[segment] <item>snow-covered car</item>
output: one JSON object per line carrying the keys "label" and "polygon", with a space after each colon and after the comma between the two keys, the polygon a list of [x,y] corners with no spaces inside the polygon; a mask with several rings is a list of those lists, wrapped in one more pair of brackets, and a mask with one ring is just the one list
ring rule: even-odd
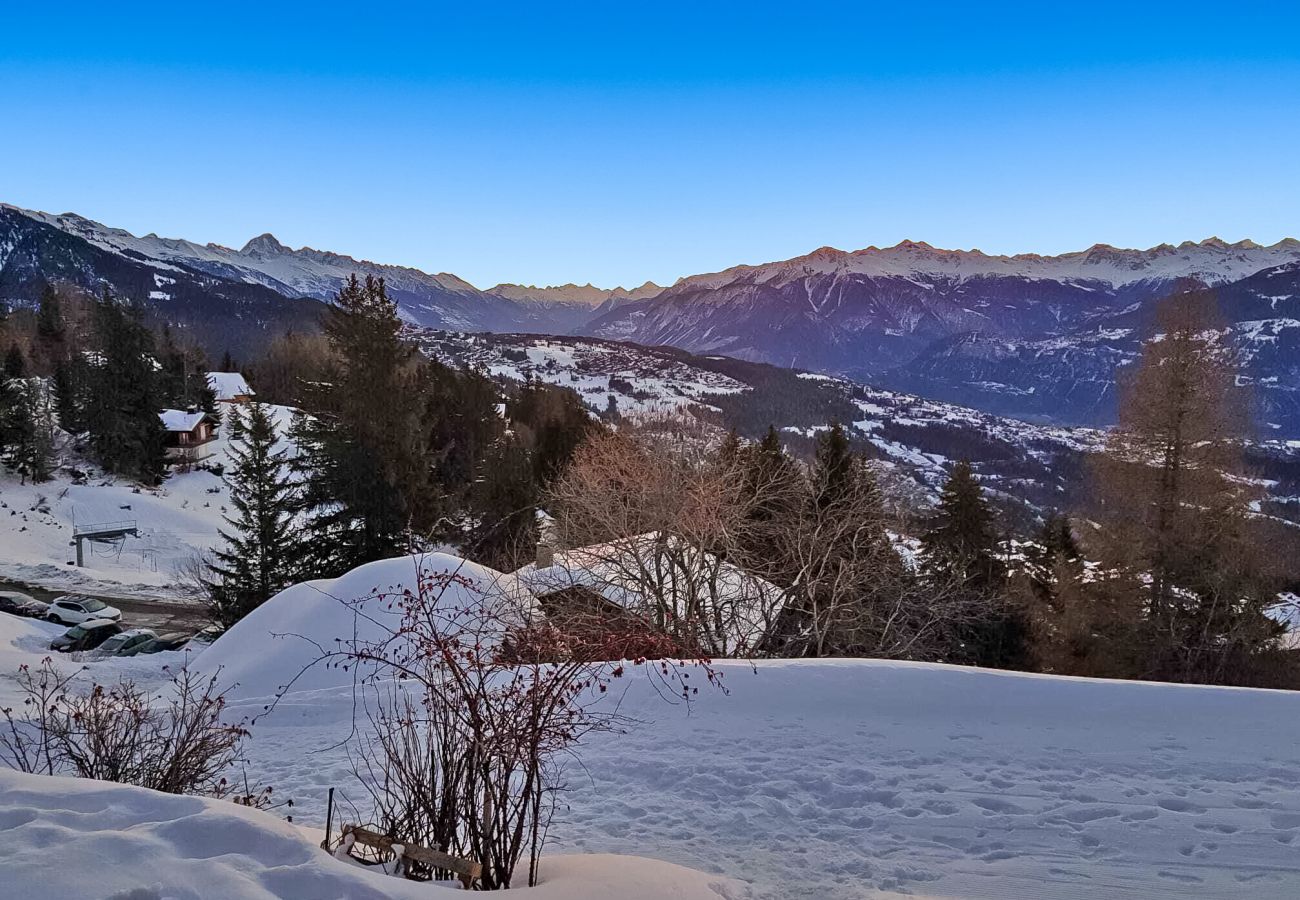
{"label": "snow-covered car", "polygon": [[98,599],[75,595],[67,595],[56,599],[49,606],[46,617],[50,621],[73,625],[92,619],[103,620],[120,621],[121,611],[106,604]]}
{"label": "snow-covered car", "polygon": [[48,603],[38,599],[32,599],[23,606],[20,614],[37,619],[46,619],[49,607]]}
{"label": "snow-covered car", "polygon": [[60,652],[69,652],[89,650],[97,648],[112,636],[122,632],[121,626],[115,621],[109,620],[89,619],[70,628],[51,642],[50,649]]}
{"label": "snow-covered car", "polygon": [[28,617],[36,616],[38,610],[42,616],[47,609],[47,605],[24,593],[15,591],[0,591],[0,612],[8,613],[14,615]]}
{"label": "snow-covered car", "polygon": [[141,645],[158,638],[156,632],[146,628],[132,628],[110,636],[91,654],[98,659],[113,656],[131,656]]}
{"label": "snow-covered car", "polygon": [[191,635],[183,633],[165,633],[143,642],[135,644],[118,652],[115,656],[126,656],[147,655],[155,653],[180,649],[190,642]]}
{"label": "snow-covered car", "polygon": [[223,634],[223,629],[219,626],[214,624],[206,627],[195,634],[190,639],[190,643],[194,644],[198,647],[205,647],[212,644]]}

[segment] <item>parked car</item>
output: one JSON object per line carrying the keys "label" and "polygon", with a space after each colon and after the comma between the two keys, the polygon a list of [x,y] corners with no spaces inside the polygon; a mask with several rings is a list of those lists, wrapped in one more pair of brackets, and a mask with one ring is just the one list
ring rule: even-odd
{"label": "parked car", "polygon": [[50,604],[46,617],[51,621],[69,625],[74,625],[91,619],[120,621],[121,611],[106,604],[98,599],[75,595],[67,595],[56,599]]}
{"label": "parked car", "polygon": [[20,614],[31,618],[40,619],[44,619],[48,618],[49,604],[38,599],[32,599],[23,606]]}
{"label": "parked car", "polygon": [[23,593],[14,591],[0,591],[0,611],[14,615],[23,616],[29,615],[28,611],[37,601],[32,596]]}
{"label": "parked car", "polygon": [[94,650],[92,655],[99,658],[114,656],[128,656],[133,655],[135,650],[145,643],[158,638],[157,634],[149,628],[132,628],[110,636]]}
{"label": "parked car", "polygon": [[88,619],[70,628],[51,642],[50,649],[61,652],[71,652],[95,649],[112,636],[122,632],[122,627],[114,620]]}
{"label": "parked car", "polygon": [[190,642],[191,635],[180,633],[166,633],[124,649],[114,655],[121,656],[129,656],[144,655],[180,649]]}
{"label": "parked car", "polygon": [[196,649],[208,646],[217,640],[224,632],[220,626],[214,624],[208,626],[196,633],[190,638],[190,642],[197,645]]}

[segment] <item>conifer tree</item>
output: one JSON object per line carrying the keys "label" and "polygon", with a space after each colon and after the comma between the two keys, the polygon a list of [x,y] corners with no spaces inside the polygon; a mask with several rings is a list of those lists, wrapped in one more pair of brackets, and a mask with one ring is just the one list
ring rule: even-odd
{"label": "conifer tree", "polygon": [[[530,380],[505,404],[510,430],[504,433],[489,403],[490,394],[479,386],[479,400],[464,410],[463,417],[473,440],[485,448],[473,453],[472,488],[467,499],[474,523],[465,544],[475,559],[500,568],[512,569],[532,558],[537,541],[536,512],[546,491],[568,469],[578,443],[599,429],[579,397],[572,390]],[[471,373],[461,373],[472,395],[479,378]],[[439,467],[441,472],[453,473],[445,463]],[[444,485],[449,491],[453,485],[443,476]]]}
{"label": "conifer tree", "polygon": [[60,426],[71,435],[79,434],[85,430],[86,377],[85,372],[86,367],[83,359],[75,357],[71,359],[60,359],[56,361],[51,380],[51,388]]}
{"label": "conifer tree", "polygon": [[57,358],[62,355],[61,350],[66,338],[66,327],[58,295],[53,286],[47,284],[42,293],[37,312],[37,335],[42,345],[51,356]]}
{"label": "conifer tree", "polygon": [[819,435],[800,514],[775,551],[796,556],[792,589],[794,609],[805,623],[800,628],[811,636],[809,651],[815,655],[875,653],[881,649],[881,640],[886,640],[879,610],[896,609],[894,602],[908,577],[887,533],[881,495],[872,472],[860,455],[853,452],[844,429],[837,423]]}
{"label": "conifer tree", "polygon": [[296,581],[301,571],[301,547],[294,522],[296,488],[291,482],[287,450],[276,447],[278,437],[271,417],[265,405],[254,402],[241,414],[231,415],[230,464],[224,476],[234,513],[224,517],[228,527],[218,531],[225,545],[215,551],[209,579],[210,613],[217,623],[228,628],[283,588]]}
{"label": "conifer tree", "polygon": [[830,429],[819,435],[816,448],[813,486],[815,494],[815,502],[824,507],[834,503],[850,489],[852,480],[860,474],[856,471],[856,459],[851,449],[849,440],[841,424],[837,421],[832,423]]}
{"label": "conifer tree", "polygon": [[1022,611],[1013,607],[1008,596],[1005,565],[998,557],[993,516],[969,462],[961,459],[953,468],[942,492],[938,508],[922,538],[922,569],[939,590],[959,592],[972,598],[972,607],[983,609],[972,621],[964,624],[960,638],[966,646],[969,660],[975,664],[1003,668],[1026,668],[1029,661],[1028,624]]}
{"label": "conifer tree", "polygon": [[508,415],[515,426],[527,432],[526,442],[531,451],[535,480],[540,490],[554,481],[569,464],[578,445],[597,428],[581,399],[574,391],[530,379],[507,406]]}
{"label": "conifer tree", "polygon": [[408,551],[413,537],[432,527],[442,494],[434,486],[423,397],[420,390],[420,365],[412,348],[400,339],[401,323],[382,279],[367,277],[363,283],[353,276],[343,287],[326,314],[324,328],[335,363],[327,381],[309,396],[310,413],[295,420],[294,433],[301,452],[295,463],[304,478],[303,504],[308,512],[318,566],[325,572],[335,572]]}
{"label": "conifer tree", "polygon": [[53,469],[55,418],[54,408],[45,382],[39,378],[10,379],[6,396],[5,409],[0,413],[5,419],[5,458],[9,465],[18,471],[25,482],[40,483],[49,479]]}
{"label": "conifer tree", "polygon": [[26,359],[21,349],[17,343],[11,343],[4,359],[3,376],[8,379],[19,379],[25,376],[27,369]]}
{"label": "conifer tree", "polygon": [[158,484],[166,474],[165,444],[166,434],[159,417],[161,406],[152,333],[143,325],[141,312],[137,305],[118,301],[106,293],[95,305],[95,334],[98,348],[89,378],[85,418],[92,448],[100,464],[110,471],[131,477],[147,484]]}
{"label": "conifer tree", "polygon": [[783,544],[790,525],[799,517],[804,496],[804,485],[794,461],[786,452],[774,427],[770,425],[764,437],[756,443],[745,446],[740,454],[740,500],[746,512],[741,551],[756,571],[778,584],[787,585],[794,576],[789,560],[785,558]]}
{"label": "conifer tree", "polygon": [[983,590],[992,587],[1004,570],[996,552],[996,541],[992,514],[968,460],[961,460],[954,466],[942,491],[938,507],[922,540],[925,565],[930,572],[942,573],[961,583]]}

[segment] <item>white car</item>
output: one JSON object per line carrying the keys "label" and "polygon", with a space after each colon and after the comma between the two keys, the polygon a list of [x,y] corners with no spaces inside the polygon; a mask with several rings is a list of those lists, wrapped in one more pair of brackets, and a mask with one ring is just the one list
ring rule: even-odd
{"label": "white car", "polygon": [[101,620],[120,621],[121,612],[97,599],[74,595],[67,595],[59,598],[50,603],[46,617],[50,621],[73,625],[92,619]]}

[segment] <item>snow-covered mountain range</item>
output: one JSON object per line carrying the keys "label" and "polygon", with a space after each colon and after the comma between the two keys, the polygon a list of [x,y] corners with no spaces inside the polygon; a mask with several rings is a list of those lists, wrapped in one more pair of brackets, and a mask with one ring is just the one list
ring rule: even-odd
{"label": "snow-covered mountain range", "polygon": [[[350,274],[382,276],[406,320],[416,324],[484,330],[564,330],[582,323],[590,307],[605,301],[604,297],[592,304],[554,288],[554,297],[510,297],[481,290],[450,273],[430,274],[414,268],[382,264],[307,247],[293,250],[268,233],[252,238],[239,250],[212,243],[201,244],[183,239],[163,238],[151,233],[141,237],[71,213],[57,215],[3,206],[0,212],[53,227],[102,250],[141,262],[162,271],[181,269],[229,281],[266,287],[282,296],[330,300]],[[0,272],[4,266],[4,255],[0,252]]]}
{"label": "snow-covered mountain range", "polygon": [[[549,287],[502,284],[483,290],[450,273],[433,274],[310,248],[291,249],[266,233],[239,248],[128,233],[70,213],[54,215],[0,205],[0,301],[32,302],[45,280],[68,280],[94,290],[105,284],[155,302],[160,316],[181,324],[197,324],[227,340],[259,340],[295,319],[306,328],[319,308],[352,273],[382,275],[409,324],[450,330],[581,335],[658,345],[826,372],[1010,416],[1057,423],[1106,424],[1115,413],[1114,372],[1135,356],[1148,332],[1153,302],[1175,291],[1216,290],[1249,365],[1249,376],[1260,390],[1260,425],[1274,438],[1300,437],[1300,240],[1286,239],[1265,247],[1248,240],[1229,243],[1216,238],[1133,251],[1104,245],[1057,256],[942,250],[918,241],[848,252],[826,248],[793,259],[685,277],[665,289],[651,282],[630,290],[571,284]],[[234,314],[238,328],[220,324]]]}
{"label": "snow-covered mountain range", "polygon": [[583,333],[651,345],[668,344],[700,353],[715,353],[840,374],[1008,415],[1082,424],[1104,424],[1114,419],[1114,370],[1134,357],[1148,333],[1154,302],[1176,291],[1215,290],[1250,363],[1250,375],[1261,388],[1261,423],[1276,435],[1300,436],[1295,389],[1295,322],[1300,319],[1300,242],[1289,238],[1266,248],[1245,240],[1234,244],[1212,238],[1201,242],[1126,251],[1102,245],[1062,256],[991,256],[975,251],[946,251],[915,243],[848,253],[827,248],[792,260],[685,278],[651,299],[629,303],[590,322]]}
{"label": "snow-covered mountain range", "polygon": [[569,304],[586,306],[592,308],[603,307],[605,312],[627,302],[645,299],[658,295],[665,289],[650,280],[639,287],[630,290],[620,287],[609,289],[595,287],[589,283],[584,285],[568,284],[557,286],[538,287],[530,285],[499,284],[489,289],[489,293],[522,302],[533,302],[547,304]]}

